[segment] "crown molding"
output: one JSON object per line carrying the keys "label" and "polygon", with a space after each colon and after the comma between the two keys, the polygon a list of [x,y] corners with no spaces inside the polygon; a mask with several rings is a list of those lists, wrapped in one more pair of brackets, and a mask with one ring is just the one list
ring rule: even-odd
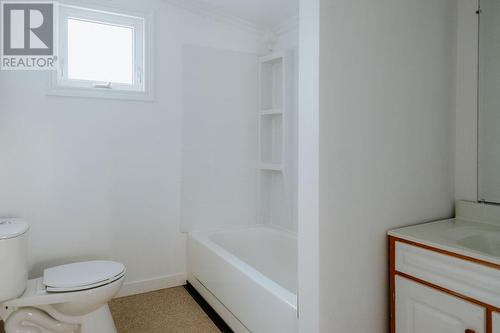
{"label": "crown molding", "polygon": [[222,23],[228,24],[258,35],[264,35],[266,28],[259,25],[228,13],[218,7],[196,0],[163,0],[164,2],[186,10],[204,17],[206,17]]}

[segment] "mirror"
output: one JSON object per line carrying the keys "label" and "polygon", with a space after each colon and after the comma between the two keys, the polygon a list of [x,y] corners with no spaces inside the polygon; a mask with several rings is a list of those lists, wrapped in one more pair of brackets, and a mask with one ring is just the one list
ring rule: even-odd
{"label": "mirror", "polygon": [[481,10],[479,28],[479,141],[478,161],[479,163],[478,172],[478,197],[479,201],[494,203],[500,203],[500,0],[480,0],[480,4]]}

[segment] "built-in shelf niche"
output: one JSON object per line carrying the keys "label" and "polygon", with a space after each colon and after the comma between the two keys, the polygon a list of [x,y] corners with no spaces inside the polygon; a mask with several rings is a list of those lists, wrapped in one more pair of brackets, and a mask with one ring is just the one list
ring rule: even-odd
{"label": "built-in shelf niche", "polygon": [[279,52],[260,58],[260,107],[258,111],[259,123],[259,152],[260,166],[261,224],[287,225],[286,221],[291,218],[290,187],[289,161],[290,157],[288,151],[290,147],[291,124],[292,92],[293,82],[292,73],[293,69],[291,52]]}
{"label": "built-in shelf niche", "polygon": [[283,57],[278,55],[264,58],[261,61],[261,110],[266,111],[280,111],[283,107]]}
{"label": "built-in shelf niche", "polygon": [[283,114],[283,110],[281,109],[271,109],[267,110],[261,111],[261,115],[264,116],[275,115],[279,115]]}
{"label": "built-in shelf niche", "polygon": [[277,114],[273,115],[262,115],[261,118],[260,134],[261,142],[261,154],[260,158],[263,165],[281,165],[283,161],[283,118],[281,114]]}

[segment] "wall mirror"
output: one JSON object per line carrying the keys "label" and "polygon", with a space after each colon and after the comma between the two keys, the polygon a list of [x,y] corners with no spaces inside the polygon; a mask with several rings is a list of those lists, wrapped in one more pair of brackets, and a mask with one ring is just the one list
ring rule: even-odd
{"label": "wall mirror", "polygon": [[478,184],[478,201],[493,203],[500,203],[500,0],[480,0],[481,13],[479,20],[479,117]]}

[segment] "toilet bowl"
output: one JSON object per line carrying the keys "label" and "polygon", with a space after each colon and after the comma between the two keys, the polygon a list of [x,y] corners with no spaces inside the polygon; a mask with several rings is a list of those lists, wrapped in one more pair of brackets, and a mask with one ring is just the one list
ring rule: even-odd
{"label": "toilet bowl", "polygon": [[74,263],[45,269],[43,276],[36,279],[28,280],[26,259],[25,240],[29,227],[24,221],[17,219],[0,219],[0,318],[4,320],[6,333],[116,333],[116,329],[107,304],[118,292],[122,286],[125,275],[125,268],[122,264],[111,261],[91,261]]}

